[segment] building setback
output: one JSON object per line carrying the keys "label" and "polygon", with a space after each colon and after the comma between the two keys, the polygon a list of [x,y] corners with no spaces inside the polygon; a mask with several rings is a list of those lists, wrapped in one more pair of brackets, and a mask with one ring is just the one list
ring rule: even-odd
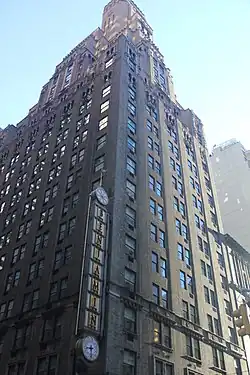
{"label": "building setback", "polygon": [[242,144],[234,139],[217,146],[214,146],[212,154],[210,159],[215,181],[220,210],[223,224],[224,232],[229,233],[250,253],[250,234],[248,222],[249,222],[250,208],[250,198],[249,194],[250,186],[250,152],[245,149]]}
{"label": "building setback", "polygon": [[[243,343],[238,339],[231,316],[232,302],[228,286],[229,262],[219,263],[225,256],[225,247],[208,232],[208,227],[220,232],[221,222],[215,197],[201,121],[191,110],[184,110],[176,100],[171,75],[159,50],[153,42],[152,31],[144,16],[131,0],[113,0],[104,8],[102,27],[97,29],[70,52],[56,68],[53,76],[43,88],[38,102],[9,135],[3,135],[1,147],[0,236],[0,336],[1,374],[31,375],[80,374],[133,375],[152,374],[156,375],[247,374],[247,365]],[[228,327],[236,339],[232,345]]]}

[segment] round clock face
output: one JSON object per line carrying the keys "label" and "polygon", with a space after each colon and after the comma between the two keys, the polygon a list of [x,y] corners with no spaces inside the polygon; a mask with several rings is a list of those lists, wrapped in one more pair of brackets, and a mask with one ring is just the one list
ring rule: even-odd
{"label": "round clock face", "polygon": [[96,190],[96,196],[99,202],[103,205],[107,205],[109,201],[108,196],[106,192],[102,187],[98,187]]}
{"label": "round clock face", "polygon": [[99,353],[99,345],[97,341],[94,337],[90,336],[88,336],[82,340],[82,348],[83,354],[86,359],[91,362],[95,361],[98,357]]}

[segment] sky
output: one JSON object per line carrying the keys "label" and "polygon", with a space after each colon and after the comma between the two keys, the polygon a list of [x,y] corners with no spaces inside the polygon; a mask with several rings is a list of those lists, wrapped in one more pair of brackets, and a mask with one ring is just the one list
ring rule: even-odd
{"label": "sky", "polygon": [[[166,66],[170,68],[173,76],[178,101],[183,107],[193,109],[204,124],[209,150],[214,145],[236,137],[245,147],[250,149],[249,105],[250,75],[250,0],[134,0],[143,13],[154,31],[154,41],[164,56]],[[93,1],[83,0],[44,0],[40,1],[28,0],[13,0],[9,1],[0,1],[0,47],[2,52],[0,62],[1,81],[0,86],[0,127],[18,123],[37,101],[42,87],[51,77],[56,66],[66,54],[97,27],[101,25],[102,11],[108,0],[97,0]]]}

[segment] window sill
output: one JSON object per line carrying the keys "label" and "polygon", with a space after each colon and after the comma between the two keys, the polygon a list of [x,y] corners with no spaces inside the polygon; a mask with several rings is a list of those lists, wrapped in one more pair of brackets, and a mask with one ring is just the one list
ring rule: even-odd
{"label": "window sill", "polygon": [[181,357],[191,362],[195,363],[200,366],[201,366],[202,362],[201,360],[187,354],[182,356]]}

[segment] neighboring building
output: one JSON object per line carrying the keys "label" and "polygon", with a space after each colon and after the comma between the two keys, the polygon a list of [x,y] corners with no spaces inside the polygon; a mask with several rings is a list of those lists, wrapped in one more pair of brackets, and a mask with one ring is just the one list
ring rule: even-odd
{"label": "neighboring building", "polygon": [[250,234],[249,227],[250,205],[250,152],[246,150],[241,143],[233,139],[217,146],[214,146],[212,154],[210,158],[214,177],[223,225],[224,232],[229,233],[248,251],[250,252]]}
{"label": "neighboring building", "polygon": [[[248,370],[242,343],[237,337],[231,316],[233,302],[228,289],[229,265],[221,266],[225,252],[224,245],[220,245],[207,230],[211,227],[220,232],[221,224],[208,162],[208,157],[201,120],[190,110],[185,110],[176,102],[170,70],[165,67],[162,54],[152,41],[152,31],[144,16],[131,0],[113,0],[104,9],[102,28],[96,30],[76,47],[56,68],[54,75],[43,88],[38,103],[29,112],[28,116],[16,126],[16,140],[4,144],[0,158],[0,218],[0,335],[1,374],[31,374],[44,375],[84,373],[103,375],[174,375],[246,374]],[[109,203],[104,194],[90,194],[102,184],[109,196]],[[81,339],[86,338],[84,353],[89,362],[82,357]],[[232,347],[231,332],[236,340]]]}
{"label": "neighboring building", "polygon": [[[233,311],[237,309],[242,302],[247,301],[243,294],[245,289],[250,289],[250,254],[236,241],[228,234],[222,235],[221,233],[220,238],[221,242],[225,245],[226,254],[225,261],[219,256],[218,259],[221,269],[225,268],[225,262],[228,262],[229,269],[230,269],[228,278],[230,295]],[[244,342],[246,350],[246,354],[248,361],[248,365],[250,365],[250,339],[248,336],[244,338]],[[229,332],[232,350],[240,350],[235,346],[236,338],[235,333],[229,326]],[[227,317],[231,322],[231,318]]]}

